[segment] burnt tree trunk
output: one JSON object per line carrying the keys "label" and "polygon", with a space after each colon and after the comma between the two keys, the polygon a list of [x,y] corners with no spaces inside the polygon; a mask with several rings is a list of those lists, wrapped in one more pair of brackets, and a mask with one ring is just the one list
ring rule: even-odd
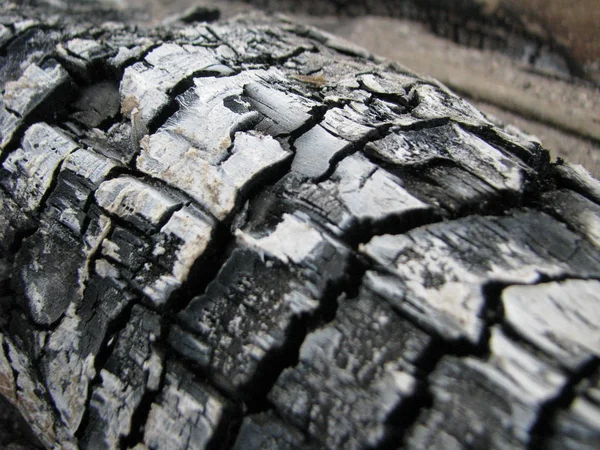
{"label": "burnt tree trunk", "polygon": [[0,18],[2,104],[0,111],[0,394],[18,410],[46,448],[194,449],[199,448],[273,449],[320,448],[597,448],[599,439],[600,313],[600,184],[581,168],[549,163],[547,152],[515,131],[501,128],[443,86],[313,29],[256,15],[226,23],[174,25],[149,30],[116,22],[95,23],[6,7]]}

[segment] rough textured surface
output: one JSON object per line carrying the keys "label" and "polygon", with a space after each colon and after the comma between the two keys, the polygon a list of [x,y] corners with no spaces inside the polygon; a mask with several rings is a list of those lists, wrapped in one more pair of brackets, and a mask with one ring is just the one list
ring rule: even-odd
{"label": "rough textured surface", "polygon": [[211,388],[193,378],[193,374],[180,366],[175,365],[166,368],[165,381],[159,396],[151,405],[144,428],[143,443],[149,448],[198,449],[205,449],[212,441],[217,443],[223,438],[220,434],[229,431],[220,424],[225,420],[235,418],[235,411],[228,401]]}
{"label": "rough textured surface", "polygon": [[0,142],[0,149],[3,155],[5,149],[22,126],[25,117],[32,115],[44,106],[52,110],[52,95],[57,96],[58,92],[64,93],[69,81],[69,76],[65,69],[54,61],[49,61],[41,67],[32,64],[26,69],[18,80],[12,81],[6,80],[2,100],[2,108],[0,112],[0,122],[3,130]]}
{"label": "rough textured surface", "polygon": [[600,443],[600,416],[598,413],[600,406],[600,393],[599,374],[597,369],[588,380],[583,381],[577,389],[578,394],[572,402],[568,409],[561,411],[557,414],[553,423],[554,431],[544,442],[549,448],[556,449],[560,448],[567,449],[592,449],[597,447]]}
{"label": "rough textured surface", "polygon": [[326,297],[342,280],[348,264],[348,250],[323,236],[308,223],[287,215],[271,234],[258,240],[240,231],[238,240],[246,245],[234,251],[204,295],[193,299],[180,314],[183,326],[174,328],[169,338],[171,345],[178,351],[212,374],[218,385],[236,395],[252,399],[264,394],[264,390],[285,366],[292,348],[296,346],[307,320],[315,315],[319,309],[332,308],[327,304],[319,303],[332,300]]}
{"label": "rough textured surface", "polygon": [[493,329],[490,344],[490,356],[485,360],[472,357],[462,358],[444,357],[430,376],[431,389],[434,398],[432,407],[423,412],[407,436],[406,447],[418,449],[443,447],[448,448],[526,448],[530,442],[532,429],[545,402],[557,397],[566,383],[566,376],[537,358],[506,337],[499,329]]}
{"label": "rough textured surface", "polygon": [[308,334],[300,350],[299,362],[295,367],[285,370],[268,396],[283,416],[302,429],[307,429],[310,434],[326,448],[368,448],[382,444],[401,420],[403,404],[417,393],[418,387],[415,365],[423,358],[431,344],[431,338],[413,325],[397,316],[386,302],[369,291],[363,290],[358,297],[342,304],[338,309],[335,319],[329,324]]}
{"label": "rough textured surface", "polygon": [[598,277],[599,256],[597,249],[568,230],[566,226],[541,213],[527,211],[501,217],[472,217],[418,228],[403,235],[378,236],[362,247],[363,251],[382,267],[382,271],[369,271],[366,276],[369,284],[399,308],[427,327],[449,339],[466,339],[476,343],[480,340],[485,329],[485,308],[490,306],[485,290],[486,285],[493,283],[536,283],[541,276],[552,277],[579,276]]}
{"label": "rough textured surface", "polygon": [[295,428],[288,425],[279,418],[271,411],[246,417],[241,425],[237,440],[233,448],[236,450],[286,450],[315,449],[319,448],[317,444],[309,440]]}
{"label": "rough textured surface", "polygon": [[[0,192],[0,395],[20,413],[44,447],[162,449],[215,448],[392,448],[403,443],[412,448],[518,448],[536,445],[592,445],[597,436],[598,306],[598,182],[581,169],[551,164],[541,146],[496,125],[441,85],[371,57],[362,50],[320,31],[256,15],[218,24],[172,22],[168,28],[138,29],[115,21],[95,25],[56,16],[41,27],[37,11],[0,14],[4,89],[2,98]],[[17,83],[31,85],[15,100]]]}
{"label": "rough textured surface", "polygon": [[120,334],[110,356],[100,374],[101,382],[92,388],[87,421],[80,443],[83,448],[117,448],[121,438],[129,435],[132,430],[132,418],[146,393],[159,390],[163,367],[164,349],[155,346],[161,335],[160,317],[137,305],[132,310],[130,321],[127,326]]}
{"label": "rough textured surface", "polygon": [[503,292],[503,305],[507,324],[524,337],[569,368],[576,370],[598,356],[600,349],[600,331],[598,327],[600,319],[600,283],[596,281],[568,280],[561,283],[547,283],[534,286],[511,286]]}
{"label": "rough textured surface", "polygon": [[545,194],[545,198],[548,202],[549,206],[548,211],[556,215],[561,220],[567,223],[568,225],[582,234],[590,241],[597,246],[600,244],[600,209],[597,204],[576,193],[566,190],[559,190]]}

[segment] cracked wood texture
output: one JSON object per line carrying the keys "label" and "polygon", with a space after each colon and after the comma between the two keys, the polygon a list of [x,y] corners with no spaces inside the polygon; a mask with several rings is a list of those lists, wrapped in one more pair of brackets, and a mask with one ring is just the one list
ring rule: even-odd
{"label": "cracked wood texture", "polygon": [[495,127],[484,115],[443,87],[320,31],[258,15],[223,23],[173,23],[167,28],[145,29],[114,21],[97,24],[7,5],[0,14],[1,105],[0,111],[0,396],[30,425],[32,441],[47,448],[166,450],[200,449],[437,448],[597,448],[600,444],[600,183],[580,168],[550,163],[546,151],[515,132]]}

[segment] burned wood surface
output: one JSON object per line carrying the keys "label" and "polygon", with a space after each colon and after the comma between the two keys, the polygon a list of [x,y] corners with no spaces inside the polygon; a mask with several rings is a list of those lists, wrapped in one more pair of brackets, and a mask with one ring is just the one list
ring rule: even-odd
{"label": "burned wood surface", "polygon": [[600,438],[600,237],[600,183],[580,168],[550,162],[545,149],[489,122],[484,115],[442,86],[316,30],[258,15],[221,23],[178,23],[151,29],[113,22],[90,24],[37,12],[7,8],[2,14],[2,102],[0,106],[0,395],[22,415],[40,444],[47,448],[199,449],[204,448],[597,448]]}

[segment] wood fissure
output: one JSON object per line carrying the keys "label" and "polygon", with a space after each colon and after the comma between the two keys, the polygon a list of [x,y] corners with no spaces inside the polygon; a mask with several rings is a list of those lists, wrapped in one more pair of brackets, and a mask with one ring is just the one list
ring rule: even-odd
{"label": "wood fissure", "polygon": [[[600,208],[597,182],[574,167],[550,165],[544,149],[492,124],[476,109],[441,86],[401,70],[321,32],[257,15],[209,25],[173,22],[169,29],[138,29],[118,24],[76,25],[68,15],[45,31],[62,30],[50,49],[30,38],[48,58],[59,54],[61,63],[45,65],[8,45],[13,71],[0,128],[4,150],[0,170],[0,223],[3,311],[0,380],[16,380],[12,403],[26,416],[44,445],[89,448],[182,449],[209,448],[414,448],[449,447],[531,448],[568,439],[588,442],[594,431],[585,412],[591,401],[584,383],[593,383],[600,356],[596,350],[600,255]],[[31,106],[51,104],[62,66],[68,80],[78,80],[78,96],[63,99],[66,113],[56,116]],[[39,79],[21,103],[9,103],[18,83]]]}

